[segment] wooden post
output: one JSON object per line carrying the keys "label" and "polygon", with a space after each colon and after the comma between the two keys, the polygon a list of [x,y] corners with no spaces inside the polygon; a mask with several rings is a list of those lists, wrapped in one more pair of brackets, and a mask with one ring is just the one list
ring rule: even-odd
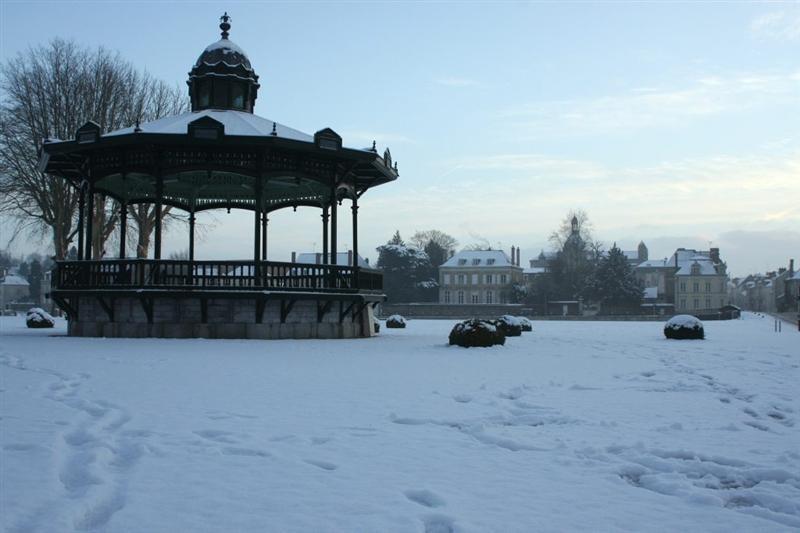
{"label": "wooden post", "polygon": [[329,254],[328,234],[329,212],[329,207],[323,205],[321,219],[322,217],[322,264],[327,264],[329,261],[328,253]]}
{"label": "wooden post", "polygon": [[120,243],[119,258],[123,260],[126,256],[126,243],[127,221],[127,214],[128,208],[127,201],[122,201],[120,209]]}

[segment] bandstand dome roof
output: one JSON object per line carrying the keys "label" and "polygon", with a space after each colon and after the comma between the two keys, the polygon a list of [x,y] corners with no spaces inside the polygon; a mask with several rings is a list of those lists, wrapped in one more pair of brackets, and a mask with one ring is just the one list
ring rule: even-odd
{"label": "bandstand dome roof", "polygon": [[210,66],[214,66],[221,63],[231,67],[242,66],[247,70],[251,71],[253,70],[249,59],[243,49],[228,39],[224,38],[209,45],[199,57],[195,64],[196,68],[202,65]]}
{"label": "bandstand dome roof", "polygon": [[307,206],[324,207],[341,198],[359,196],[370,188],[395,180],[399,174],[388,149],[380,156],[375,146],[366,149],[345,147],[339,134],[329,128],[324,128],[311,135],[252,113],[259,86],[258,78],[245,51],[227,38],[231,20],[226,13],[221,19],[222,38],[206,47],[191,70],[187,81],[191,103],[190,111],[104,133],[98,124],[90,121],[76,131],[74,138],[69,140],[46,139],[42,147],[40,171],[67,180],[77,187],[89,184],[95,191],[129,204],[159,202],[189,211],[224,208],[255,209],[267,212],[288,207]]}

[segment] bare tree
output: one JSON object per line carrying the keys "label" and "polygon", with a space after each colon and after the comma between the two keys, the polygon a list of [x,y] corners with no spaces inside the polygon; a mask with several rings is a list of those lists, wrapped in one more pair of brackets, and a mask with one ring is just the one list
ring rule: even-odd
{"label": "bare tree", "polygon": [[[14,233],[33,231],[43,236],[50,232],[55,256],[60,259],[65,257],[70,244],[75,237],[78,200],[78,192],[65,181],[44,175],[38,171],[38,155],[43,139],[71,139],[78,128],[90,119],[96,121],[105,132],[141,121],[150,120],[186,109],[188,99],[176,88],[172,88],[140,71],[116,54],[101,48],[93,50],[81,47],[73,42],[56,39],[46,45],[28,49],[0,66],[0,214],[12,217],[17,221]],[[94,257],[101,257],[106,242],[115,230],[119,209],[118,205],[102,194],[95,198],[95,211],[89,219],[94,226],[92,248]]]}
{"label": "bare tree", "polygon": [[576,219],[578,233],[586,246],[587,249],[596,249],[600,247],[600,243],[595,243],[593,235],[593,227],[585,210],[579,209],[574,209],[569,211],[565,218],[561,221],[558,228],[550,235],[549,240],[555,250],[561,250],[569,237],[572,233],[572,227],[573,219]]}

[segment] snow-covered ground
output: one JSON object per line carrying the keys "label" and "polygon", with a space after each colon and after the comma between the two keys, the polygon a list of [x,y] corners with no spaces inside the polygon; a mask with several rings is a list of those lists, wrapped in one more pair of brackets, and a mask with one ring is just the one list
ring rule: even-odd
{"label": "snow-covered ground", "polygon": [[382,328],[378,338],[340,341],[241,341],[67,338],[60,318],[55,330],[26,330],[23,317],[0,319],[0,522],[7,531],[203,532],[208,531],[399,531],[782,531],[800,528],[800,333],[788,327],[775,334],[772,319],[746,315],[743,320],[705,323],[706,341],[667,341],[658,322],[534,322],[534,331],[492,349],[446,347],[451,321],[410,321],[404,330]]}

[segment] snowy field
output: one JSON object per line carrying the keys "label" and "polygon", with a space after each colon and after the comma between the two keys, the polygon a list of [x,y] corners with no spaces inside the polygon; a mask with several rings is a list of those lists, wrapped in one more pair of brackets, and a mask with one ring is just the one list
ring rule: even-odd
{"label": "snowy field", "polygon": [[746,315],[743,320],[706,323],[706,341],[667,341],[658,322],[534,322],[534,331],[494,349],[467,349],[445,346],[451,321],[410,321],[407,330],[385,330],[375,339],[332,341],[254,341],[67,338],[62,320],[55,330],[26,330],[22,318],[0,318],[0,521],[6,531],[215,532],[284,531],[342,532],[489,531],[786,531],[800,528],[800,333],[788,326],[774,334],[772,319]]}

